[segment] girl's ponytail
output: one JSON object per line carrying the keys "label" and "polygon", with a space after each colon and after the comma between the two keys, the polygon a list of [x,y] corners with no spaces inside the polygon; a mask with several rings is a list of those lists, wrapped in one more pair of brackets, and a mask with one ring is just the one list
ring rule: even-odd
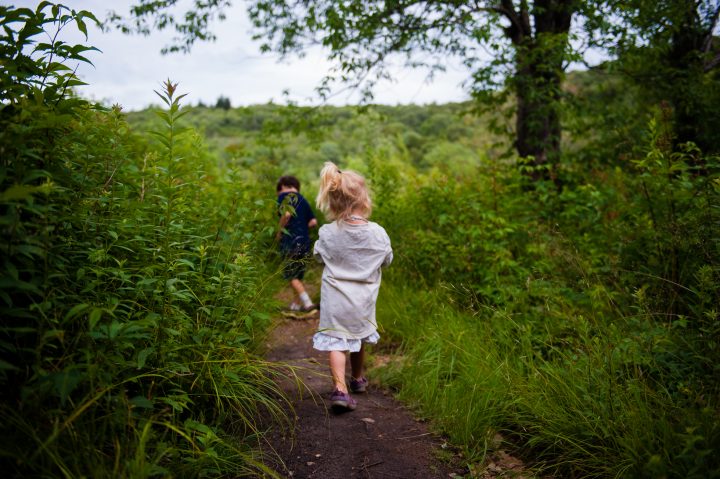
{"label": "girl's ponytail", "polygon": [[320,174],[320,188],[316,200],[316,204],[319,209],[324,212],[327,213],[329,209],[329,196],[331,191],[336,191],[341,187],[342,181],[341,172],[335,164],[331,162],[325,162],[324,166]]}
{"label": "girl's ponytail", "polygon": [[368,218],[371,211],[371,201],[363,177],[354,171],[341,171],[333,162],[326,162],[320,174],[320,186],[316,201],[317,207],[326,214],[329,219],[343,219],[349,217],[355,210]]}

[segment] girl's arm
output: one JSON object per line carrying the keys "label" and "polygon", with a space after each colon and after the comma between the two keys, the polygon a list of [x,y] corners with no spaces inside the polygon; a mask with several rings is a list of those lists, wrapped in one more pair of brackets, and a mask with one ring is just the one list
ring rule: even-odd
{"label": "girl's arm", "polygon": [[324,264],[323,255],[325,252],[323,237],[323,230],[321,227],[318,240],[314,244],[313,252],[313,256],[317,262]]}
{"label": "girl's arm", "polygon": [[386,253],[385,257],[382,264],[383,267],[389,266],[393,260],[393,251],[391,245],[391,243],[389,237],[385,234],[387,242]]}
{"label": "girl's arm", "polygon": [[393,253],[392,249],[388,246],[388,250],[382,264],[382,268],[383,267],[389,266],[392,262],[393,258]]}

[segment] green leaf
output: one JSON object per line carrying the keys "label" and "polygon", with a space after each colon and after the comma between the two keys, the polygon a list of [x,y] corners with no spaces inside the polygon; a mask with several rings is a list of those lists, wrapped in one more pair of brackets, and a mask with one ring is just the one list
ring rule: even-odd
{"label": "green leaf", "polygon": [[87,27],[85,23],[80,16],[76,16],[75,20],[78,28],[84,35],[86,40],[88,39]]}
{"label": "green leaf", "polygon": [[80,371],[71,366],[71,369],[65,370],[51,375],[50,378],[53,384],[55,392],[59,397],[62,405],[64,406],[71,393],[77,388],[84,376]]}
{"label": "green leaf", "polygon": [[170,117],[167,112],[166,112],[162,110],[155,110],[154,113],[165,121],[166,123],[170,123]]}
{"label": "green leaf", "polygon": [[138,369],[142,369],[145,365],[148,356],[154,352],[154,348],[150,347],[144,349],[138,354],[137,363],[137,367]]}
{"label": "green leaf", "polygon": [[91,312],[88,318],[89,330],[92,331],[95,327],[101,318],[104,311],[100,308],[94,308]]}
{"label": "green leaf", "polygon": [[81,303],[74,306],[66,313],[64,317],[64,321],[66,321],[75,317],[90,307],[90,305],[86,303]]}
{"label": "green leaf", "polygon": [[124,324],[116,320],[113,320],[108,329],[108,338],[111,339],[115,339],[123,328]]}
{"label": "green leaf", "polygon": [[5,263],[5,269],[6,273],[10,278],[14,280],[18,280],[19,278],[19,274],[14,264],[9,261]]}
{"label": "green leaf", "polygon": [[65,330],[53,329],[45,332],[42,337],[43,341],[48,341],[48,340],[56,338],[62,341],[65,335]]}
{"label": "green leaf", "polygon": [[37,186],[19,185],[13,185],[3,192],[0,196],[0,202],[7,202],[21,200],[26,200],[31,198],[33,194],[38,193],[36,192],[41,191],[41,187]]}
{"label": "green leaf", "polygon": [[159,398],[161,401],[171,406],[176,412],[180,412],[187,408],[186,407],[185,403],[182,403],[174,399],[166,397]]}
{"label": "green leaf", "polygon": [[23,291],[34,293],[39,295],[41,292],[36,285],[28,282],[17,279],[5,278],[0,278],[0,289],[3,289]]}
{"label": "green leaf", "polygon": [[141,408],[150,409],[154,408],[154,402],[145,397],[138,395],[129,400],[129,403],[136,407]]}
{"label": "green leaf", "polygon": [[82,10],[82,11],[77,12],[77,17],[80,18],[88,18],[92,20],[95,24],[100,25],[100,23],[96,16],[91,12],[86,10]]}
{"label": "green leaf", "polygon": [[0,370],[13,370],[18,371],[21,369],[16,366],[15,366],[4,360],[0,359]]}
{"label": "green leaf", "polygon": [[66,65],[62,63],[58,62],[52,62],[47,65],[47,71],[55,73],[65,71],[72,71],[72,69]]}

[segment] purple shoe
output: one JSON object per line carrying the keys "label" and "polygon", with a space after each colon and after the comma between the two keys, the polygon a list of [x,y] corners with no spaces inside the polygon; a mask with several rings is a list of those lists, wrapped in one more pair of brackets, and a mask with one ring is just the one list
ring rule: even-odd
{"label": "purple shoe", "polygon": [[330,396],[331,406],[337,409],[343,409],[353,411],[357,406],[357,402],[348,394],[344,393],[337,389],[335,389]]}
{"label": "purple shoe", "polygon": [[350,388],[351,392],[356,393],[365,393],[368,385],[368,380],[364,377],[359,378],[361,379],[356,380],[353,378],[350,379]]}

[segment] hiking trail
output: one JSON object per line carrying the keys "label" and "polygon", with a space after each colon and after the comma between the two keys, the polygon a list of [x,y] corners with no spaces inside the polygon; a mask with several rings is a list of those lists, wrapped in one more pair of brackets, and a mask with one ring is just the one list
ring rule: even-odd
{"label": "hiking trail", "polygon": [[[283,477],[322,479],[360,479],[377,478],[404,479],[468,477],[488,478],[495,477],[520,477],[516,468],[522,468],[518,460],[502,465],[491,462],[489,471],[486,464],[481,473],[469,475],[459,458],[448,446],[443,438],[429,431],[428,424],[417,419],[387,391],[378,386],[373,380],[371,369],[368,373],[370,384],[366,393],[352,395],[358,402],[357,410],[349,412],[337,413],[330,409],[328,398],[333,389],[327,362],[327,353],[317,351],[312,348],[312,337],[318,327],[319,315],[316,313],[306,319],[277,318],[275,327],[267,339],[266,359],[294,367],[304,386],[299,389],[297,382],[290,377],[279,379],[279,384],[292,403],[293,410],[289,411],[292,430],[281,430],[282,426],[273,423],[266,439],[270,449],[269,457],[276,453],[283,463],[276,462],[272,467]],[[347,378],[350,373],[347,360]]]}

